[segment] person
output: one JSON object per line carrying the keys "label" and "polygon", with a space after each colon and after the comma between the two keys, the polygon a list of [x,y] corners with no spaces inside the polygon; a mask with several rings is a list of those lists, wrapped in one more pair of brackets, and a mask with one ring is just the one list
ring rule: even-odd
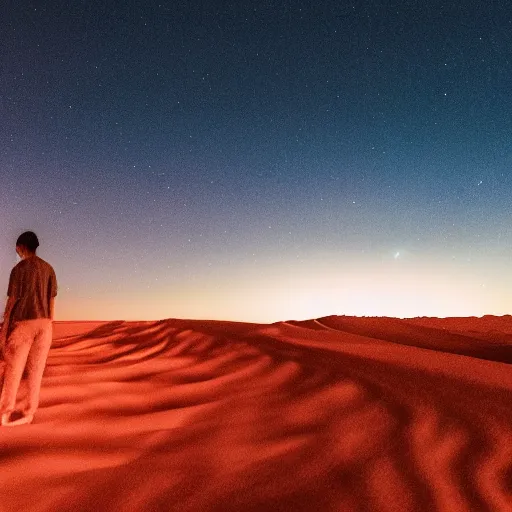
{"label": "person", "polygon": [[[16,252],[21,259],[11,271],[7,293],[8,297],[4,313],[4,318],[0,332],[0,342],[5,362],[4,378],[0,401],[1,426],[11,426],[31,423],[38,407],[42,378],[52,340],[52,325],[54,314],[54,304],[57,293],[57,280],[53,267],[35,254],[39,244],[39,240],[34,232],[28,230],[19,236],[16,243]],[[15,411],[18,389],[24,372],[26,372],[28,389],[26,402],[21,411],[23,417],[11,421],[11,414]]]}

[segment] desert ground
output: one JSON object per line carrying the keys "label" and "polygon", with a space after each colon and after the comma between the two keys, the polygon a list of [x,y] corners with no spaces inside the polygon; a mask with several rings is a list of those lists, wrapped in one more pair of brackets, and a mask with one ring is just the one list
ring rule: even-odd
{"label": "desert ground", "polygon": [[[512,317],[394,319],[339,317],[265,324],[170,319],[153,322],[54,322],[54,340],[43,380],[40,407],[31,425],[0,429],[0,512],[93,511],[227,511],[473,511],[512,512]],[[23,380],[18,398],[21,404],[25,390]]]}

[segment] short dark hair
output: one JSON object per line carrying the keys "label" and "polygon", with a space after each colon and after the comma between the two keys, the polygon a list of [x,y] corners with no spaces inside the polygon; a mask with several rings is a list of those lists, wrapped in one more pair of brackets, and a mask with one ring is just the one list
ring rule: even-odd
{"label": "short dark hair", "polygon": [[31,231],[26,231],[19,236],[16,242],[16,246],[23,246],[27,248],[31,252],[35,252],[39,245],[39,241],[35,233]]}

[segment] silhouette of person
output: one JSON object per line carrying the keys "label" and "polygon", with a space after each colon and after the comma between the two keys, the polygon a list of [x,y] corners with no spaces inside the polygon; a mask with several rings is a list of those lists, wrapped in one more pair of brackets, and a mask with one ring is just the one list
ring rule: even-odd
{"label": "silhouette of person", "polygon": [[[16,243],[16,251],[21,260],[11,271],[7,293],[8,297],[4,313],[4,318],[0,332],[0,346],[3,352],[5,363],[4,379],[0,401],[1,426],[12,426],[31,423],[39,404],[39,397],[42,378],[52,340],[52,324],[54,313],[54,300],[57,293],[57,282],[55,272],[51,265],[36,255],[36,249],[40,245],[35,233],[28,231],[19,236]],[[18,390],[24,370],[27,374],[28,391],[26,403],[21,411],[24,416],[11,422],[11,414],[15,409]]]}

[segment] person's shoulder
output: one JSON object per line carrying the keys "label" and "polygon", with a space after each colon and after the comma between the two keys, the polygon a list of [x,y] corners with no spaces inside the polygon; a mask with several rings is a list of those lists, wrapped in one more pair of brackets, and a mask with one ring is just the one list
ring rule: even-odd
{"label": "person's shoulder", "polygon": [[26,267],[26,260],[21,260],[12,268],[12,272],[14,272],[25,267]]}
{"label": "person's shoulder", "polygon": [[46,261],[38,256],[37,257],[37,258],[40,264],[44,266],[48,271],[53,272],[54,272],[54,270],[51,264]]}
{"label": "person's shoulder", "polygon": [[27,268],[25,260],[21,260],[13,267],[12,267],[10,275],[10,279],[20,279],[24,275]]}

